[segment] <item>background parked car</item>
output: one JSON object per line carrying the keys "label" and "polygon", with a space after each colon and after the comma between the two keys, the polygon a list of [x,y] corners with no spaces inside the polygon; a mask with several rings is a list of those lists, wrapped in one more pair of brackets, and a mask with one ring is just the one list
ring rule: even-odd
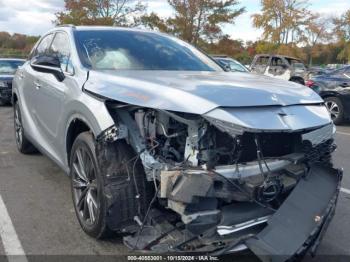
{"label": "background parked car", "polygon": [[224,69],[224,70],[236,72],[250,72],[248,68],[247,68],[242,64],[236,60],[231,58],[227,56],[213,56],[211,57],[221,65]]}
{"label": "background parked car", "polygon": [[350,118],[350,66],[347,66],[340,69],[333,70],[332,72],[316,76],[307,81],[306,80],[306,85],[314,90],[321,95],[321,97],[325,100],[327,107],[331,114],[333,120],[335,124],[342,124],[345,120]]}
{"label": "background parked car", "polygon": [[255,56],[252,63],[250,67],[251,72],[277,78],[295,82],[304,85],[307,78],[307,70],[305,66],[301,60],[296,58],[286,56],[278,55],[261,54]]}
{"label": "background parked car", "polygon": [[313,77],[327,73],[329,73],[330,70],[326,69],[328,68],[324,68],[319,66],[312,66],[314,67],[309,67],[308,70],[308,77],[309,79]]}
{"label": "background parked car", "polygon": [[4,104],[9,103],[11,102],[12,90],[12,83],[14,75],[18,67],[22,65],[25,61],[26,60],[18,59],[0,59],[0,105]]}

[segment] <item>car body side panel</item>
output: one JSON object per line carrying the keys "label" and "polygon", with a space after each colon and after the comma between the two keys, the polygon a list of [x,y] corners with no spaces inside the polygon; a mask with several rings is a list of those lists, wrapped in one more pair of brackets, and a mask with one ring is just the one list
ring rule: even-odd
{"label": "car body side panel", "polygon": [[[43,126],[38,123],[33,116],[31,109],[27,104],[27,100],[23,100],[24,95],[22,83],[17,80],[13,90],[19,98],[22,115],[23,126],[26,132],[26,135],[36,147],[47,155],[59,165],[63,170],[67,172],[69,171],[66,149],[66,139],[69,126],[76,118],[84,122],[91,130],[94,135],[97,136],[106,129],[114,125],[114,121],[109,114],[103,100],[99,100],[92,96],[81,91],[82,85],[71,86],[67,91],[66,97],[70,99],[63,100],[65,102],[61,105],[63,109],[60,116],[59,113],[53,115],[51,121],[53,124],[53,131],[47,129],[48,134],[44,135]],[[39,104],[49,110],[50,105],[45,105],[45,103]],[[48,128],[46,124],[44,128]]]}
{"label": "car body side panel", "polygon": [[345,94],[341,94],[339,97],[339,98],[341,101],[344,108],[344,113],[346,118],[349,119],[350,117],[350,92],[349,92]]}
{"label": "car body side panel", "polygon": [[[60,157],[49,142],[43,135],[42,131],[40,129],[36,120],[35,102],[36,94],[37,90],[35,88],[33,83],[34,81],[33,75],[29,73],[31,69],[29,63],[27,63],[22,70],[16,73],[13,84],[13,93],[15,93],[18,98],[19,105],[21,111],[22,123],[26,137],[41,151],[47,155],[63,168],[62,162],[59,161]],[[23,73],[23,78],[19,76]]]}
{"label": "car body side panel", "polygon": [[[103,100],[99,100],[83,91],[83,86],[87,79],[88,71],[81,64],[76,53],[71,31],[69,29],[65,29],[71,40],[72,52],[71,57],[74,68],[74,75],[66,74],[66,78],[63,83],[59,83],[51,74],[44,74],[47,81],[41,83],[44,89],[37,90],[34,84],[38,77],[42,81],[41,73],[36,72],[30,65],[30,61],[27,61],[21,69],[17,71],[14,79],[13,88],[13,92],[17,94],[21,110],[24,129],[29,140],[41,151],[47,155],[61,167],[65,172],[69,171],[66,149],[66,138],[69,125],[76,119],[82,120],[91,130],[94,135],[97,136],[106,129],[114,125],[114,121],[109,114]],[[57,102],[54,98],[60,98]],[[36,111],[40,109],[39,113]]]}

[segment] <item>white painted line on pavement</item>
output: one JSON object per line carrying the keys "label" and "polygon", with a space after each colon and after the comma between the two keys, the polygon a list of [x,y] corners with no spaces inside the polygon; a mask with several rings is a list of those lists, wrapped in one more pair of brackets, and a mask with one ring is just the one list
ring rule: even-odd
{"label": "white painted line on pavement", "polygon": [[26,256],[18,237],[12,222],[7,210],[7,209],[5,204],[0,194],[0,238],[2,241],[4,250],[6,255],[9,262],[19,261],[23,262],[27,262]]}
{"label": "white painted line on pavement", "polygon": [[347,194],[350,194],[350,190],[345,188],[341,188],[340,191]]}
{"label": "white painted line on pavement", "polygon": [[336,133],[338,134],[350,136],[350,133],[341,132],[337,131]]}

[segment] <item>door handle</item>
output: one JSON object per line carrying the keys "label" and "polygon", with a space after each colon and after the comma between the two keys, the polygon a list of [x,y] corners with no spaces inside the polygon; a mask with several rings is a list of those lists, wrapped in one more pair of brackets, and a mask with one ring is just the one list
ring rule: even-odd
{"label": "door handle", "polygon": [[40,83],[38,82],[34,82],[35,88],[38,90],[42,87]]}

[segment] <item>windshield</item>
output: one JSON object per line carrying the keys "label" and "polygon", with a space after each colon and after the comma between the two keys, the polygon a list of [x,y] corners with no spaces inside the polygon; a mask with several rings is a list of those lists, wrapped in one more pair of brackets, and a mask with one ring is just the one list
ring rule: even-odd
{"label": "windshield", "polygon": [[167,70],[176,71],[180,70],[189,71],[223,71],[220,67],[203,53],[186,43],[175,38],[150,32],[133,31],[123,30],[92,30],[90,31],[75,31],[75,37],[78,48],[80,58],[84,66],[97,70]]}
{"label": "windshield", "polygon": [[23,65],[24,62],[23,61],[19,61],[3,60],[1,61],[0,59],[0,74],[3,75],[11,75],[15,74],[16,71],[19,66]]}
{"label": "windshield", "polygon": [[229,59],[217,59],[218,62],[225,67],[225,66],[229,67],[230,71],[247,72],[249,72],[249,70],[244,66],[237,61]]}

